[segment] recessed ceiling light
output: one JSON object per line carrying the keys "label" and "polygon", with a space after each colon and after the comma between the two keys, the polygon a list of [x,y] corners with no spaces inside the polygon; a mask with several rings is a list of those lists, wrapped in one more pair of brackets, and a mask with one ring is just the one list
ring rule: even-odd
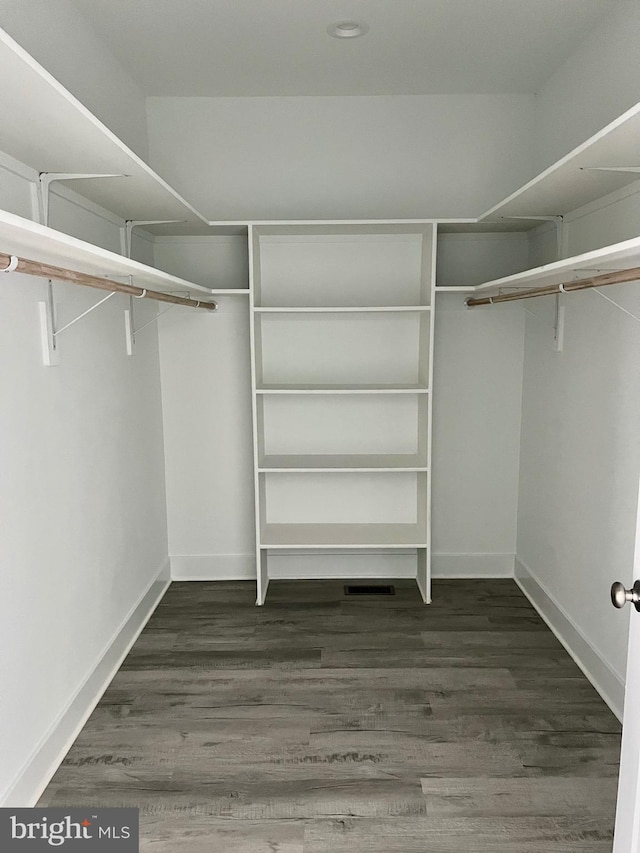
{"label": "recessed ceiling light", "polygon": [[328,34],[335,38],[355,38],[363,35],[367,33],[369,28],[366,24],[354,21],[343,21],[330,25],[327,29]]}

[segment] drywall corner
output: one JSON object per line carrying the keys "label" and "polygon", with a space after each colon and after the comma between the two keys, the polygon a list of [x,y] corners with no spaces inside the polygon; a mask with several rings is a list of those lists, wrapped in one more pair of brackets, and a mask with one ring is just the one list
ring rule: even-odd
{"label": "drywall corner", "polygon": [[0,802],[0,807],[31,807],[35,805],[82,728],[98,703],[134,643],[163,597],[170,584],[169,560],[165,560],[152,583],[128,615],[83,683],[41,741],[36,747]]}
{"label": "drywall corner", "polygon": [[546,623],[618,719],[622,721],[625,687],[619,676],[611,668],[553,596],[522,561],[516,557],[515,566],[515,579],[517,584]]}

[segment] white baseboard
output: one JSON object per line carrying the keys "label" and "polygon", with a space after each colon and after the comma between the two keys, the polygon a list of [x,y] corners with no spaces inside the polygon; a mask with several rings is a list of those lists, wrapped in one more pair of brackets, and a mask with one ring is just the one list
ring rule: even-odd
{"label": "white baseboard", "polygon": [[[294,579],[359,577],[382,578],[416,578],[417,562],[415,552],[402,552],[397,550],[362,552],[312,552],[302,549],[282,551],[269,551],[269,578]],[[227,555],[216,555],[174,556],[170,558],[172,580],[179,581],[256,580],[255,554],[231,554]],[[491,554],[481,553],[449,553],[432,555],[432,575],[436,578],[512,578],[514,574],[514,555],[502,553]]]}
{"label": "white baseboard", "polygon": [[256,580],[256,560],[255,553],[249,554],[203,555],[170,556],[171,579],[177,581]]}
{"label": "white baseboard", "polygon": [[515,570],[516,582],[534,607],[618,719],[622,721],[625,687],[621,678],[608,664],[546,587],[538,580],[530,569],[516,557]]}
{"label": "white baseboard", "polygon": [[433,553],[432,558],[432,578],[513,578],[515,554],[511,553]]}
{"label": "white baseboard", "polygon": [[0,803],[0,807],[31,807],[35,805],[124,660],[130,649],[170,585],[169,564],[167,560],[150,586],[130,612],[110,642],[96,665],[35,749]]}

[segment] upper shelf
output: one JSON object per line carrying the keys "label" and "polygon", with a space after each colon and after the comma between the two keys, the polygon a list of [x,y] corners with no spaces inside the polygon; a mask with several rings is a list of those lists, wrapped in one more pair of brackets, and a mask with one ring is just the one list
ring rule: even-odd
{"label": "upper shelf", "polygon": [[631,172],[603,171],[590,171],[594,169],[617,167],[640,167],[640,102],[561,159],[479,217],[480,221],[500,219],[504,217],[552,216],[563,215],[639,179],[640,174]]}
{"label": "upper shelf", "polygon": [[627,269],[640,266],[640,236],[602,248],[530,269],[523,272],[485,282],[474,287],[464,288],[443,288],[439,290],[465,292],[475,292],[498,288],[523,288],[540,287],[568,282],[615,270]]}
{"label": "upper shelf", "polygon": [[70,185],[77,192],[127,220],[170,219],[193,223],[204,223],[206,219],[147,165],[9,36],[0,29],[0,76],[5,82],[0,91],[0,109],[3,116],[0,149],[38,172],[102,174],[115,174],[128,176],[91,180],[74,180]]}
{"label": "upper shelf", "polygon": [[[4,119],[0,136],[0,149],[38,172],[115,174],[127,176],[73,181],[68,184],[77,192],[125,219],[136,220],[176,220],[175,226],[149,226],[156,233],[246,233],[248,222],[210,222],[157,174],[5,32],[0,29],[0,74],[7,83],[0,91],[0,107]],[[446,220],[438,224],[442,231],[526,229],[538,224],[528,217],[563,215],[638,179],[640,174],[614,171],[589,171],[595,168],[640,167],[640,104],[636,104],[585,142],[475,220]],[[412,223],[422,228],[436,220],[408,220],[396,222],[397,227],[407,229]],[[509,217],[523,217],[516,225],[512,226]],[[265,233],[276,223],[263,223]],[[374,221],[367,226],[389,228]]]}
{"label": "upper shelf", "polygon": [[63,267],[87,274],[108,277],[131,277],[134,285],[151,290],[173,293],[194,292],[215,296],[217,291],[182,279],[73,237],[10,213],[0,210],[0,251],[40,263]]}

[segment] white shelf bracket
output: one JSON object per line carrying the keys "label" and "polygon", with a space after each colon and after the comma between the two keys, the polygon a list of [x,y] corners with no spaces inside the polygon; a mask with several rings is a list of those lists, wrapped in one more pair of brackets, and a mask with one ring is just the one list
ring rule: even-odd
{"label": "white shelf bracket", "polygon": [[621,311],[636,321],[640,323],[640,316],[639,316],[625,308],[617,302],[608,296],[603,293],[599,288],[593,288],[592,291],[613,305]]}
{"label": "white shelf bracket", "polygon": [[566,308],[560,301],[560,294],[557,294],[555,298],[555,309],[554,332],[554,352],[562,352],[564,346],[565,314]]}
{"label": "white shelf bracket", "polygon": [[52,280],[48,281],[47,301],[38,303],[40,327],[40,333],[43,362],[44,366],[55,366],[60,363],[60,359],[54,331],[55,327],[55,308],[53,296],[53,289]]}
{"label": "white shelf bracket", "polygon": [[132,242],[132,235],[134,228],[147,225],[168,224],[172,224],[184,222],[186,220],[126,220],[121,230],[123,243],[122,249],[125,257],[131,258]]}
{"label": "white shelf bracket", "polygon": [[40,172],[37,186],[38,192],[41,224],[48,226],[49,222],[49,213],[50,191],[51,184],[58,181],[66,181],[80,179],[91,179],[106,178],[129,177],[124,174],[71,173],[58,173]]}
{"label": "white shelf bracket", "polygon": [[583,267],[573,270],[574,280],[578,280],[611,272],[617,272],[621,267],[596,267],[592,268]]}
{"label": "white shelf bracket", "polygon": [[133,356],[135,351],[135,334],[133,325],[134,309],[133,296],[130,296],[129,301],[129,308],[124,310],[125,332],[125,336],[126,352],[128,356]]}
{"label": "white shelf bracket", "polygon": [[173,310],[177,306],[172,306],[160,312],[156,315],[150,320],[138,328],[133,330],[134,337],[140,332],[144,329],[156,322],[163,316]]}
{"label": "white shelf bracket", "polygon": [[580,170],[585,171],[599,171],[614,172],[634,174],[640,174],[640,166],[595,166],[593,167],[580,167]]}
{"label": "white shelf bracket", "polygon": [[90,307],[61,327],[57,328],[53,283],[50,279],[48,285],[48,295],[47,302],[39,302],[41,342],[43,355],[43,362],[45,366],[59,365],[60,360],[57,340],[60,335],[113,297],[117,295],[116,291],[111,292]]}
{"label": "white shelf bracket", "polygon": [[86,310],[58,329],[54,329],[53,334],[54,338],[57,338],[62,333],[91,313],[104,303],[116,295],[116,291],[113,291]]}
{"label": "white shelf bracket", "polygon": [[142,296],[131,296],[129,307],[124,313],[125,331],[126,351],[128,356],[133,356],[135,351],[136,337],[139,332],[156,322],[162,317],[177,306],[172,306],[160,312],[150,320],[139,327],[135,329],[135,319],[134,300],[144,298],[147,290],[143,290]]}

